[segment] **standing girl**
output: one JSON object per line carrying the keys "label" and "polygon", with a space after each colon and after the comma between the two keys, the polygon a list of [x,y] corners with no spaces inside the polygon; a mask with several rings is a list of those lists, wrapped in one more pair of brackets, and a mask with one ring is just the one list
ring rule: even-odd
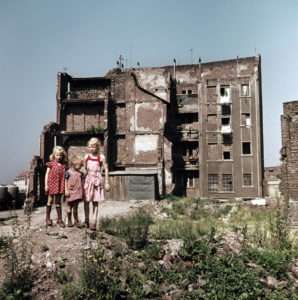
{"label": "standing girl", "polygon": [[66,200],[68,207],[67,215],[68,219],[67,227],[73,227],[72,218],[72,213],[74,218],[74,225],[79,228],[81,227],[78,217],[78,207],[79,203],[83,198],[83,187],[82,174],[80,170],[83,165],[82,160],[75,155],[71,160],[71,165],[70,170],[66,171],[65,178],[65,192]]}
{"label": "standing girl", "polygon": [[[84,160],[84,164],[86,171],[86,175],[84,187],[85,193],[85,200],[84,204],[85,216],[85,223],[88,228],[89,226],[89,203],[92,202],[91,218],[90,225],[90,230],[96,230],[98,213],[98,204],[104,200],[104,188],[107,192],[110,189],[108,177],[108,167],[104,155],[100,153],[100,144],[98,138],[91,138],[87,143],[89,154],[85,155]],[[104,180],[101,173],[104,168]]]}
{"label": "standing girl", "polygon": [[55,204],[57,213],[57,224],[61,227],[66,227],[62,219],[62,197],[65,191],[65,166],[67,159],[66,153],[63,147],[59,146],[55,146],[51,155],[50,156],[50,162],[46,163],[47,167],[45,178],[45,190],[48,194],[48,200],[46,210],[46,226],[52,226],[52,221],[50,217],[52,205]]}

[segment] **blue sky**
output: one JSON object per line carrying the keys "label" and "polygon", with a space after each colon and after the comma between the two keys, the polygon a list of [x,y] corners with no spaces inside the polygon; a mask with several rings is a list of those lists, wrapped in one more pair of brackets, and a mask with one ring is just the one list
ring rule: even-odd
{"label": "blue sky", "polygon": [[39,136],[44,125],[50,121],[55,121],[55,108],[56,74],[66,68],[69,73],[76,76],[101,76],[114,66],[120,53],[126,57],[128,66],[134,66],[138,60],[142,66],[153,66],[170,64],[175,56],[178,63],[191,63],[190,49],[193,49],[193,58],[195,62],[200,57],[205,61],[251,56],[259,52],[262,56],[265,165],[275,165],[279,163],[280,136],[280,115],[282,111],[282,102],[298,99],[298,1],[254,0],[245,1],[237,0],[194,0],[182,1],[156,0],[98,1],[34,0],[0,0],[0,99],[1,103],[0,116],[0,183],[7,183],[20,171],[27,168],[33,155],[39,153]]}

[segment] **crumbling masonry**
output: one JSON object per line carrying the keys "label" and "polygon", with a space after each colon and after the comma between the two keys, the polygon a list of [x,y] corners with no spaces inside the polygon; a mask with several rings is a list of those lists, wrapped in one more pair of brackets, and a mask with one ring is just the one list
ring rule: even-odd
{"label": "crumbling masonry", "polygon": [[261,61],[260,56],[188,65],[177,65],[149,68],[113,69],[103,77],[79,78],[73,77],[66,73],[58,73],[57,82],[57,121],[46,126],[41,136],[40,157],[44,164],[48,159],[54,144],[65,146],[69,156],[76,154],[82,155],[86,150],[87,140],[93,136],[99,137],[103,144],[103,151],[106,155],[111,173],[111,190],[109,197],[116,200],[129,199],[157,199],[168,193],[198,197],[216,197],[221,198],[262,196],[263,170],[262,96],[261,87]]}
{"label": "crumbling masonry", "polygon": [[294,101],[290,102],[283,103],[283,114],[281,117],[282,141],[281,157],[282,161],[282,179],[281,190],[286,202],[288,208],[288,212],[289,222],[293,225],[298,225],[298,157],[298,101]]}

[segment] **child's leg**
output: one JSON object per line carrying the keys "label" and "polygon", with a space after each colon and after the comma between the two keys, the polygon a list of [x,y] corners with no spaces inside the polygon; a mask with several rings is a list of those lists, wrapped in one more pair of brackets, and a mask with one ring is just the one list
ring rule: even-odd
{"label": "child's leg", "polygon": [[84,201],[84,208],[85,220],[85,224],[88,228],[89,224],[89,210],[90,204],[89,206],[89,201]]}
{"label": "child's leg", "polygon": [[92,224],[91,229],[96,230],[97,226],[98,209],[98,202],[92,202],[93,206],[92,205],[91,221]]}
{"label": "child's leg", "polygon": [[76,227],[81,228],[81,226],[78,216],[78,212],[79,200],[78,200],[76,201],[75,202],[73,207],[73,211],[74,221]]}
{"label": "child's leg", "polygon": [[68,202],[67,205],[67,216],[68,220],[67,225],[68,227],[72,227],[73,225],[72,220],[72,216],[71,218],[72,214],[73,204],[72,202]]}
{"label": "child's leg", "polygon": [[52,226],[52,220],[50,218],[51,210],[53,202],[53,197],[50,195],[49,194],[46,208],[46,226]]}
{"label": "child's leg", "polygon": [[61,227],[65,227],[65,225],[62,219],[62,210],[61,195],[59,194],[57,195],[55,195],[55,200],[57,215],[57,224]]}

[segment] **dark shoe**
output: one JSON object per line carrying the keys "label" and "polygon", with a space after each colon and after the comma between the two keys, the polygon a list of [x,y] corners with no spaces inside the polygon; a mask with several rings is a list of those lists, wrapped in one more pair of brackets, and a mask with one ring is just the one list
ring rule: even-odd
{"label": "dark shoe", "polygon": [[65,226],[65,225],[62,219],[62,208],[60,207],[56,207],[57,215],[57,224],[62,228],[66,227]]}
{"label": "dark shoe", "polygon": [[95,231],[96,231],[96,225],[94,224],[90,224],[90,228],[89,226],[90,230]]}
{"label": "dark shoe", "polygon": [[74,226],[80,229],[81,228],[86,227],[78,221],[75,221],[74,224]]}

